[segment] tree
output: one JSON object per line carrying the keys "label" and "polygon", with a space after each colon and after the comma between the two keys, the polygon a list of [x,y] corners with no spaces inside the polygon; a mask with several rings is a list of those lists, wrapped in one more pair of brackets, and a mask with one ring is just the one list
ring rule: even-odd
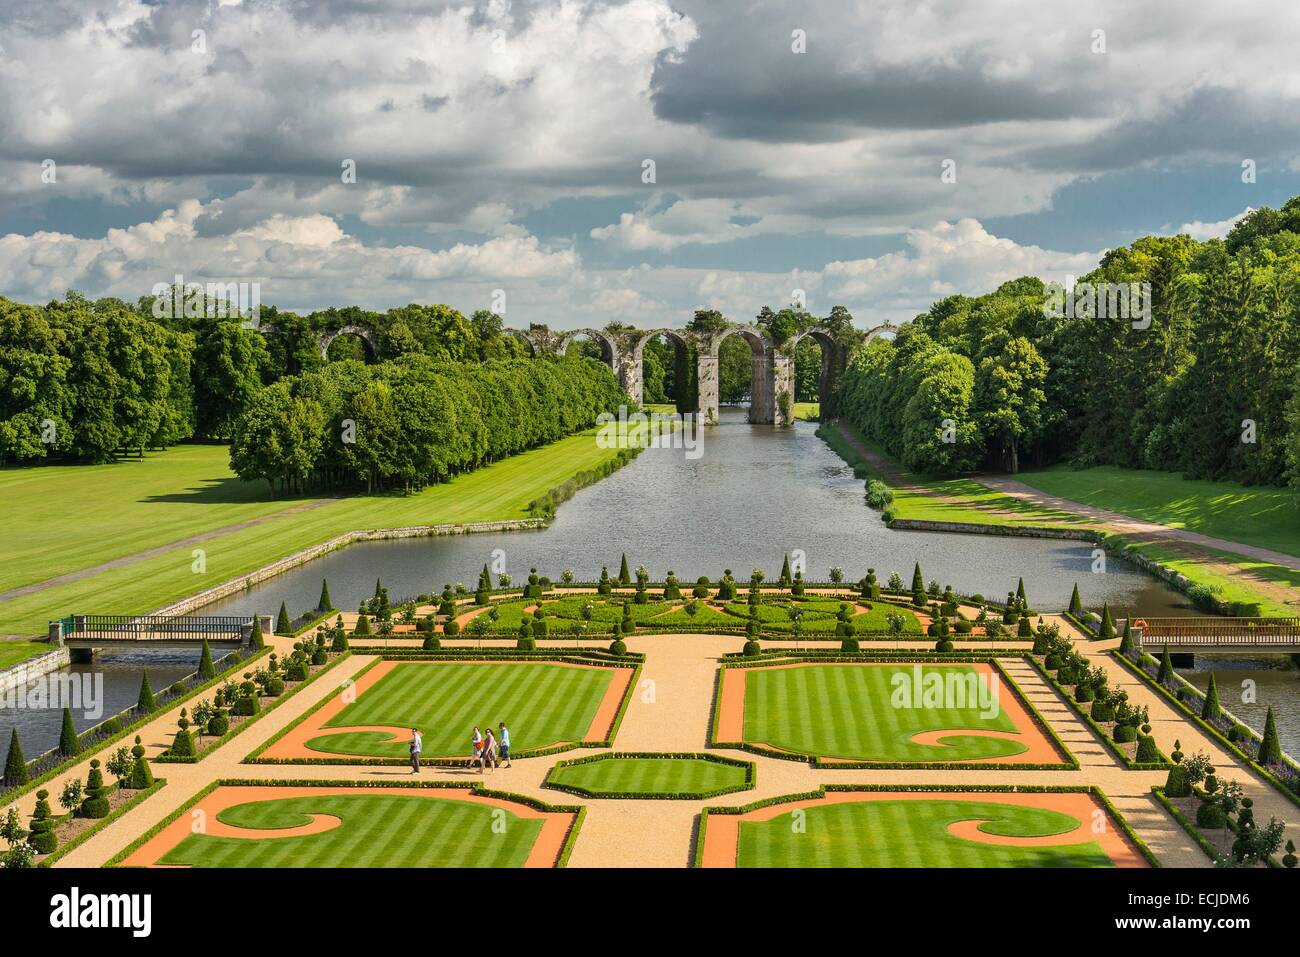
{"label": "tree", "polygon": [[323,578],[321,591],[317,606],[317,610],[323,612],[333,609],[333,603],[329,591],[327,579]]}
{"label": "tree", "polygon": [[11,737],[6,759],[4,777],[4,785],[8,788],[13,788],[27,783],[29,779],[27,763],[21,745],[16,727],[11,730]]}
{"label": "tree", "polygon": [[152,713],[157,707],[156,700],[151,688],[146,670],[142,674],[142,681],[137,702],[137,710],[144,714]]}
{"label": "tree", "polygon": [[1174,673],[1169,651],[1167,644],[1165,644],[1157,676],[1157,683],[1164,685],[1173,680]]}
{"label": "tree", "polygon": [[145,758],[146,749],[142,745],[140,736],[136,734],[134,744],[131,750],[133,758],[130,772],[124,784],[127,789],[142,790],[146,789],[154,784],[154,778],[148,763]]}
{"label": "tree", "polygon": [[38,854],[49,854],[57,848],[57,836],[54,829],[56,824],[48,799],[49,791],[41,788],[36,795],[37,800],[29,830],[28,843]]}
{"label": "tree", "polygon": [[1222,717],[1222,709],[1219,698],[1215,676],[1211,672],[1201,712],[1201,719],[1208,721],[1212,721]]}
{"label": "tree", "polygon": [[1104,640],[1114,638],[1117,634],[1109,606],[1108,602],[1104,602],[1099,633],[1099,638]]}
{"label": "tree", "polygon": [[263,384],[263,373],[269,370],[270,358],[261,332],[245,327],[235,318],[204,320],[199,326],[194,349],[192,370],[193,376],[196,435],[212,438],[228,438],[233,434],[238,419],[254,401]]}
{"label": "tree", "polygon": [[1258,761],[1265,766],[1282,764],[1282,751],[1272,707],[1270,706],[1267,711],[1264,731],[1258,754]]}
{"label": "tree", "polygon": [[1079,616],[1083,610],[1077,581],[1074,585],[1068,608],[1069,613],[1075,616]]}
{"label": "tree", "polygon": [[254,614],[250,639],[250,644],[253,649],[261,649],[266,647],[261,624],[261,619],[259,615]]}
{"label": "tree", "polygon": [[215,677],[216,672],[209,644],[206,637],[202,640],[201,651],[201,655],[197,673],[199,679],[206,681]]}
{"label": "tree", "polygon": [[778,584],[788,588],[792,581],[790,564],[788,554],[784,556],[783,563]]}
{"label": "tree", "polygon": [[978,366],[974,391],[973,406],[982,431],[994,448],[998,449],[1002,467],[1013,474],[1019,471],[1020,449],[1038,438],[1046,423],[1046,393],[1042,390],[1047,377],[1047,365],[1028,338],[1003,336],[986,344],[985,353]]}
{"label": "tree", "polygon": [[75,726],[70,708],[65,707],[63,711],[59,748],[59,753],[65,757],[72,757],[81,752],[81,743]]}
{"label": "tree", "polygon": [[926,605],[926,593],[923,576],[918,561],[914,566],[914,572],[911,585],[912,601],[914,605],[921,606]]}
{"label": "tree", "polygon": [[631,576],[626,555],[624,552],[622,555],[618,577],[618,584],[625,586],[631,584]]}
{"label": "tree", "polygon": [[291,621],[287,611],[286,604],[282,601],[277,618],[275,633],[279,635],[287,635],[291,634],[293,630]]}

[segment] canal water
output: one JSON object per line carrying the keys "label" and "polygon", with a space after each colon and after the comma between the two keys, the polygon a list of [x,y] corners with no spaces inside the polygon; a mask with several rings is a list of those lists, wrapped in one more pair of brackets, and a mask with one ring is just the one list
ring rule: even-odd
{"label": "canal water", "polygon": [[[800,421],[790,430],[747,423],[744,409],[723,409],[719,426],[703,429],[697,448],[650,448],[613,475],[584,490],[560,507],[555,523],[543,531],[410,539],[352,545],[203,609],[206,614],[275,614],[283,601],[292,616],[316,605],[324,577],[337,607],[355,609],[381,579],[394,600],[440,591],[445,582],[473,585],[484,563],[503,568],[519,583],[532,567],[556,580],[566,567],[581,580],[595,580],[604,565],[615,575],[623,552],[633,568],[643,563],[656,581],[672,570],[685,581],[705,574],[715,580],[727,567],[744,580],[756,566],[775,578],[785,555],[804,556],[806,577],[825,581],[832,566],[843,568],[847,580],[857,580],[872,566],[883,582],[895,571],[909,582],[914,562],[920,562],[924,576],[961,591],[1001,598],[1023,577],[1031,604],[1043,610],[1064,608],[1077,581],[1087,606],[1152,616],[1190,613],[1183,599],[1164,584],[1115,559],[1108,559],[1103,572],[1094,572],[1094,551],[1090,544],[1023,538],[889,530],[863,501],[863,483],[815,434],[815,424]],[[105,715],[134,703],[145,666],[155,690],[196,669],[193,659],[105,656],[92,665],[72,666],[104,674]],[[0,709],[0,741],[17,725],[29,758],[58,744],[60,713]],[[80,728],[99,721],[77,716]]]}
{"label": "canal water", "polygon": [[[1273,709],[1279,737],[1285,751],[1293,757],[1300,757],[1300,673],[1291,667],[1289,657],[1275,656],[1256,659],[1225,659],[1213,656],[1198,656],[1192,669],[1178,669],[1181,676],[1203,691],[1208,687],[1209,677],[1213,674],[1222,706],[1242,722],[1259,731],[1263,730],[1268,709]],[[1185,742],[1183,751],[1191,753]]]}
{"label": "canal water", "polygon": [[13,690],[0,699],[0,746],[7,749],[13,728],[17,728],[25,756],[30,760],[58,745],[62,723],[62,706],[51,707],[46,704],[55,700],[51,691],[57,680],[59,688],[69,688],[67,700],[77,731],[81,732],[137,704],[144,672],[148,673],[151,688],[157,694],[176,681],[198,671],[199,652],[190,654],[151,652],[97,656],[93,663],[73,664],[29,683],[26,688]]}
{"label": "canal water", "polygon": [[291,614],[315,606],[325,577],[336,606],[354,610],[381,579],[394,599],[441,591],[444,583],[474,585],[482,567],[498,559],[517,584],[534,568],[555,581],[566,567],[580,580],[597,580],[603,565],[616,575],[623,552],[632,568],[643,564],[657,581],[671,569],[683,581],[705,575],[715,580],[727,567],[744,580],[756,566],[775,578],[785,555],[803,553],[807,578],[826,581],[833,565],[843,569],[847,580],[858,580],[872,567],[883,582],[894,571],[910,582],[914,562],[920,562],[924,576],[961,591],[1002,599],[1023,575],[1031,605],[1054,610],[1064,608],[1077,581],[1086,604],[1151,616],[1189,613],[1182,597],[1158,581],[1115,559],[1107,559],[1103,573],[1093,573],[1093,545],[1043,539],[889,530],[863,500],[863,483],[815,433],[815,424],[801,421],[791,430],[748,424],[741,409],[723,409],[719,426],[705,428],[694,458],[681,448],[649,448],[617,472],[562,504],[553,525],[542,531],[435,537],[355,544],[204,608],[206,614],[274,614],[283,600]]}

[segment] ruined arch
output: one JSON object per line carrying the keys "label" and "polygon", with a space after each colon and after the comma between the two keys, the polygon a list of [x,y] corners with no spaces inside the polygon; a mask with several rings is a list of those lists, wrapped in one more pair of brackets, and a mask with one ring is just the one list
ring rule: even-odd
{"label": "ruined arch", "polygon": [[788,387],[793,401],[795,397],[795,358],[799,341],[809,337],[820,345],[821,357],[818,384],[819,417],[824,420],[837,418],[839,391],[849,350],[829,329],[819,326],[814,326],[792,337],[790,345],[788,376]]}
{"label": "ruined arch", "polygon": [[558,344],[556,351],[558,355],[564,356],[572,342],[580,336],[587,336],[600,345],[602,361],[608,365],[617,373],[618,371],[619,351],[617,345],[612,338],[600,330],[588,328],[580,328],[565,333]]}
{"label": "ruined arch", "polygon": [[374,331],[367,328],[353,325],[348,325],[335,330],[328,330],[320,336],[320,352],[322,359],[327,359],[329,346],[336,339],[342,336],[355,336],[362,341],[368,355],[372,361],[378,358],[378,347]]}
{"label": "ruined arch", "polygon": [[878,326],[874,327],[866,333],[863,342],[867,344],[877,337],[883,334],[888,334],[897,335],[899,328],[896,324],[885,323]]}
{"label": "ruined arch", "polygon": [[688,330],[665,328],[637,330],[634,343],[627,352],[623,367],[624,372],[623,379],[625,387],[633,400],[639,404],[644,402],[644,372],[643,363],[645,346],[652,340],[660,336],[664,337],[672,343],[675,357],[679,359],[689,354],[688,350],[696,339]]}
{"label": "ruined arch", "polygon": [[761,329],[753,326],[733,326],[712,335],[708,344],[709,365],[712,377],[711,385],[706,390],[706,378],[702,369],[701,376],[700,410],[702,419],[709,423],[717,423],[720,398],[720,357],[723,342],[733,335],[739,335],[750,348],[751,372],[750,379],[751,387],[748,420],[752,423],[770,423],[773,419],[772,365],[770,343]]}

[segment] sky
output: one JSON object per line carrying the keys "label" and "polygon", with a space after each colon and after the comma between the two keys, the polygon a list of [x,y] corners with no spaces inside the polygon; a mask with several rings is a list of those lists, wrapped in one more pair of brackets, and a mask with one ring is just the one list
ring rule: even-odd
{"label": "sky", "polygon": [[0,296],[41,303],[72,289],[133,300],[180,274],[187,282],[258,282],[261,302],[299,311],[349,304],[380,310],[412,302],[445,302],[467,313],[494,306],[510,326],[682,326],[696,308],[716,308],[738,322],[799,299],[816,315],[844,304],[862,327],[907,320],[946,294],[980,294],[1023,274],[1061,282],[1090,270],[1104,251],[1156,231],[1220,237],[1250,208],[1279,205],[1300,190],[1300,6],[1242,0],[1230,4],[981,2],[843,2],[839,0],[465,0],[0,0]]}

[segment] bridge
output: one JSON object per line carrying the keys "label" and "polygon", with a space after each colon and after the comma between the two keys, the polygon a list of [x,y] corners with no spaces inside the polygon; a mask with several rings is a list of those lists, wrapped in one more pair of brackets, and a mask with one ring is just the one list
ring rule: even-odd
{"label": "bridge", "polygon": [[[130,651],[144,650],[157,651],[195,650],[206,640],[213,650],[230,649],[248,644],[252,637],[253,621],[249,616],[211,616],[74,614],[49,623],[49,643],[71,649],[73,661],[88,661],[97,650]],[[272,634],[270,616],[261,616],[264,634]]]}
{"label": "bridge", "polygon": [[[836,416],[839,385],[853,349],[881,335],[897,334],[897,326],[884,323],[865,332],[854,330],[847,336],[821,324],[802,331],[777,344],[763,328],[743,325],[708,333],[679,328],[626,329],[615,332],[592,328],[559,331],[506,329],[502,333],[521,339],[531,356],[565,355],[574,342],[584,338],[596,344],[603,362],[608,365],[632,400],[639,404],[643,401],[642,357],[645,345],[652,339],[663,335],[672,345],[680,358],[695,354],[698,408],[699,419],[707,425],[719,422],[719,357],[723,341],[737,335],[749,346],[751,361],[751,395],[749,422],[786,425],[793,421],[795,349],[800,341],[810,337],[822,347],[819,392],[822,414],[828,418]],[[318,343],[322,357],[326,357],[331,342],[344,335],[360,339],[371,358],[378,354],[378,338],[374,330],[354,325],[322,331]],[[272,324],[260,324],[258,328],[267,335],[276,332]]]}
{"label": "bridge", "polygon": [[1160,655],[1167,646],[1171,654],[1266,652],[1271,653],[1300,653],[1300,617],[1257,618],[1201,617],[1160,617],[1134,620],[1133,628],[1144,650],[1154,655]]}

